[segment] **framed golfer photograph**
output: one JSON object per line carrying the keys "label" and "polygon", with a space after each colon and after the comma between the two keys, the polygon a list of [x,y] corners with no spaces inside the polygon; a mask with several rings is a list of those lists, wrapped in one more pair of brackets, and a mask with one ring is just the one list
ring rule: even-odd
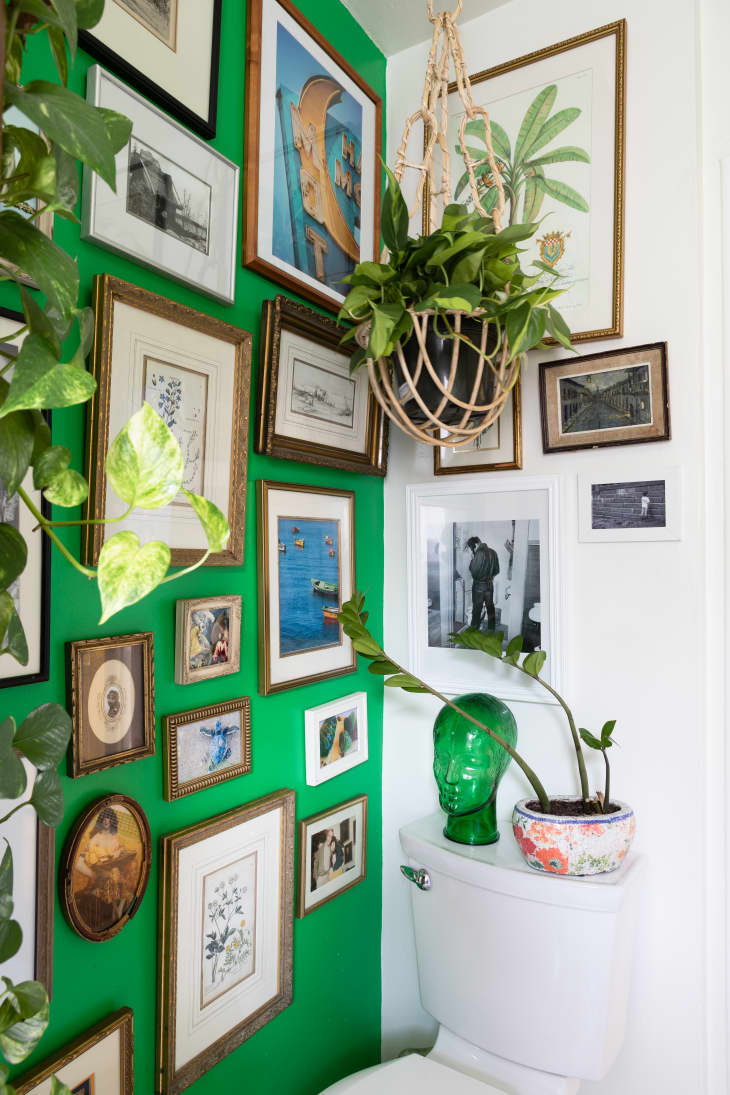
{"label": "framed golfer photograph", "polygon": [[235,673],[240,669],[241,595],[225,595],[218,597],[208,597],[176,601],[175,683],[187,684]]}
{"label": "framed golfer photograph", "polygon": [[170,801],[251,772],[250,700],[245,696],[238,699],[162,717],[165,740],[165,772],[164,776],[165,798]]}
{"label": "framed golfer photograph", "polygon": [[301,918],[365,880],[367,857],[367,795],[362,795],[300,821],[298,837],[299,859],[297,916]]}
{"label": "framed golfer photograph", "polygon": [[624,476],[594,473],[579,475],[579,540],[586,542],[596,542],[680,540],[682,533],[682,475],[680,467],[671,467],[637,476],[638,469]]}
{"label": "framed golfer photograph", "polygon": [[53,1076],[70,1090],[73,1095],[134,1095],[133,1036],[133,1013],[129,1007],[123,1007],[89,1029],[58,1052],[47,1058],[28,1072],[13,1081],[13,1088],[17,1095],[48,1095],[52,1090]]}
{"label": "framed golfer photograph", "polygon": [[316,786],[368,760],[367,696],[366,692],[358,692],[304,711],[305,731],[306,777],[308,785]]}

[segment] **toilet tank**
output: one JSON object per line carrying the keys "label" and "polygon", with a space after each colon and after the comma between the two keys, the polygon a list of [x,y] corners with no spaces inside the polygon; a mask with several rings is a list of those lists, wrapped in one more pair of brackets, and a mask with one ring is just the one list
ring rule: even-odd
{"label": "toilet tank", "polygon": [[425,1009],[444,1026],[468,1042],[523,1065],[572,1078],[599,1080],[608,1072],[623,1042],[630,971],[634,916],[641,857],[630,855],[618,871],[586,880],[542,874],[525,865],[507,822],[495,845],[476,847],[455,844],[443,836],[444,817],[440,812],[401,828],[399,837],[410,866],[427,870],[432,885],[425,891],[410,884],[421,999]]}

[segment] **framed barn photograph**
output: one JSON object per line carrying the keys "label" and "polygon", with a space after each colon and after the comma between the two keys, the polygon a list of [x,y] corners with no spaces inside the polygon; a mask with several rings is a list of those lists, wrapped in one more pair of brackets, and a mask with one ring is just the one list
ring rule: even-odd
{"label": "framed barn photograph", "polygon": [[367,761],[368,749],[367,693],[358,692],[304,711],[305,725],[306,779],[308,785],[317,786]]}
{"label": "framed barn photograph", "polygon": [[365,880],[367,863],[367,815],[368,795],[362,795],[300,821],[298,837],[299,859],[297,916],[301,918]]}
{"label": "framed barn photograph", "polygon": [[134,1095],[133,1038],[133,1014],[131,1008],[125,1007],[107,1017],[62,1049],[13,1082],[16,1095],[48,1095],[54,1076],[75,1095]]}
{"label": "framed barn photograph", "polygon": [[165,738],[165,772],[164,776],[165,798],[170,801],[242,775],[248,774],[251,770],[250,700],[245,697],[166,716],[162,719]]}

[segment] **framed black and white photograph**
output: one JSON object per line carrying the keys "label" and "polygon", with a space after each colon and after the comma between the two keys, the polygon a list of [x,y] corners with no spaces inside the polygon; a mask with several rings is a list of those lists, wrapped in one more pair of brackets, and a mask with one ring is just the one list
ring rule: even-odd
{"label": "framed black and white photograph", "polygon": [[559,631],[560,599],[558,524],[558,479],[551,477],[514,478],[497,476],[486,482],[461,481],[447,490],[442,483],[408,486],[409,669],[447,695],[473,691],[477,679],[481,689],[505,699],[545,702],[544,690],[520,673],[478,651],[458,647],[449,636],[471,627],[503,633],[504,647],[517,635],[523,635],[523,655],[541,648],[548,655],[541,675],[555,687],[559,687],[561,660]]}
{"label": "framed black and white photograph", "polygon": [[368,749],[367,692],[357,692],[308,709],[304,711],[305,726],[306,781],[309,786],[317,786],[367,761]]}
{"label": "framed black and white photograph", "polygon": [[229,304],[234,298],[237,239],[239,167],[96,64],[90,67],[87,79],[87,100],[95,106],[116,110],[131,119],[133,126],[130,142],[116,155],[116,194],[96,173],[84,170],[82,237]]}
{"label": "framed black and white photograph", "polygon": [[464,447],[443,446],[434,448],[434,472],[436,476],[486,473],[522,469],[522,413],[521,380],[519,376],[508,397],[503,410],[496,421]]}
{"label": "framed black and white photograph", "polygon": [[682,480],[680,467],[671,467],[642,477],[609,475],[596,473],[579,475],[579,540],[591,542],[680,540],[682,533]]}
{"label": "framed black and white photograph", "polygon": [[222,0],[107,0],[101,20],[94,28],[79,33],[80,44],[86,51],[187,126],[209,139],[215,136],[216,129]]}

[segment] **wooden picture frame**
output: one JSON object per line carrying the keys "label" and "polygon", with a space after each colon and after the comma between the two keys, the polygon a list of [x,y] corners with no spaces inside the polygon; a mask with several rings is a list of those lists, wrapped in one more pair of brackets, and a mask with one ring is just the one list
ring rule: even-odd
{"label": "wooden picture frame", "polygon": [[[343,329],[330,318],[282,295],[263,302],[255,441],[256,451],[269,456],[380,476],[387,472],[388,421],[369,387],[367,370],[361,369],[351,378],[349,370],[349,356],[340,346]],[[305,391],[297,389],[297,380],[310,386]],[[336,401],[328,421],[325,411]]]}
{"label": "wooden picture frame", "polygon": [[[47,1085],[54,1074],[62,1082],[81,1092],[89,1091],[89,1095],[134,1095],[133,1034],[133,1013],[131,1008],[125,1006],[110,1015],[75,1039],[57,1053],[47,1058],[13,1083],[16,1095],[36,1095],[48,1090]],[[119,1078],[118,1087],[113,1091],[106,1076],[96,1077],[94,1072],[89,1073],[87,1069],[94,1067],[93,1051],[99,1049],[106,1038],[119,1037],[118,1060],[110,1071]],[[93,1086],[84,1086],[91,1077]]]}
{"label": "wooden picture frame", "polygon": [[522,378],[518,377],[502,413],[493,424],[466,449],[450,449],[444,446],[434,448],[434,476],[473,474],[479,474],[522,469],[523,463],[522,436]]}
{"label": "wooden picture frame", "polygon": [[[165,737],[164,795],[168,802],[251,772],[250,700],[247,696],[208,706],[164,716],[162,721]],[[219,743],[215,738],[216,726],[203,728],[210,739],[209,753],[206,757],[215,768],[206,770],[201,763],[201,774],[185,777],[186,768],[181,755],[188,747],[186,729],[198,723],[218,721],[226,717],[238,718],[238,755],[240,759],[224,766],[225,756],[218,760],[218,756],[223,749],[229,749],[227,727],[221,726],[223,738]],[[218,750],[213,757],[214,748]]]}
{"label": "wooden picture frame", "polygon": [[[135,915],[144,896],[149,878],[152,854],[150,829],[146,814],[135,800],[124,794],[111,794],[97,799],[79,815],[70,832],[63,850],[59,878],[59,896],[62,909],[69,925],[81,937],[92,942],[104,942],[118,934]],[[110,882],[110,863],[116,864],[116,877]],[[74,871],[83,873],[83,883],[74,877]],[[110,885],[121,892],[109,894]],[[118,835],[122,818],[122,838]],[[117,908],[123,900],[125,904],[122,909]],[[90,847],[96,839],[98,847]]]}
{"label": "wooden picture frame", "polygon": [[34,962],[34,979],[45,986],[49,1001],[52,997],[53,977],[54,912],[55,886],[55,829],[46,825],[38,818],[37,823],[36,866],[36,896]]}
{"label": "wooden picture frame", "polygon": [[[238,672],[240,668],[240,646],[242,599],[240,595],[222,595],[224,596],[178,600],[176,604],[175,657],[175,684],[189,684]],[[217,654],[219,642],[224,644]]]}
{"label": "wooden picture frame", "polygon": [[[302,918],[365,880],[367,871],[367,817],[368,795],[361,795],[300,820],[298,827],[298,886],[297,917]],[[335,845],[333,852],[323,855],[330,862],[324,864],[325,869],[315,878],[315,873],[326,843],[330,832]],[[350,850],[343,835],[346,825]],[[317,900],[313,899],[318,889],[323,895]],[[357,833],[358,819],[361,827],[360,839]],[[355,871],[354,875],[348,879],[348,870]],[[316,840],[324,836],[324,841]]]}
{"label": "wooden picture frame", "polygon": [[[204,566],[241,565],[244,560],[249,402],[252,334],[203,313],[109,275],[94,278],[94,303],[96,322],[92,369],[98,385],[88,409],[86,446],[89,493],[84,516],[99,520],[124,513],[125,508],[111,491],[106,481],[106,458],[108,446],[129,417],[139,409],[157,377],[153,367],[163,339],[168,340],[164,352],[173,362],[161,362],[172,380],[180,373],[184,383],[189,374],[200,390],[191,397],[193,409],[202,414],[205,425],[199,457],[199,481],[190,487],[217,504],[227,517],[232,533],[225,549],[208,557]],[[177,545],[170,534],[172,566],[187,566],[198,560],[205,547],[205,537],[192,508],[183,529],[176,518]],[[113,530],[133,528],[142,540],[159,537],[163,511],[137,511]],[[87,565],[96,565],[105,536],[104,525],[83,526],[82,553]],[[125,318],[117,329],[115,317],[120,313]],[[118,340],[132,350],[118,349]],[[215,415],[207,413],[209,401]]]}
{"label": "wooden picture frame", "polygon": [[[380,247],[380,160],[382,141],[382,100],[290,0],[251,0],[247,5],[247,43],[245,95],[243,265],[329,310],[337,312],[346,294],[336,288],[340,277],[360,261],[377,258]],[[292,91],[278,86],[277,59],[289,73],[297,67],[278,55],[277,49],[294,50],[297,57],[307,56],[321,85],[306,103],[299,96],[308,85],[308,81]],[[350,118],[360,110],[358,133],[348,127],[348,121],[335,118],[341,129],[333,140],[344,139],[349,147],[337,161],[339,169],[329,167],[324,131],[328,112],[344,101]],[[283,117],[287,135],[282,138],[287,179],[280,202],[271,183],[282,166],[278,161],[274,167],[275,134],[280,131]],[[296,201],[295,224],[286,243],[286,253],[276,254],[273,225],[290,216],[291,201]],[[308,154],[293,127],[314,125],[321,138],[317,154]],[[338,187],[348,196],[344,213],[334,189]],[[282,26],[286,33],[286,45],[278,45],[276,28]],[[357,239],[349,220],[358,222]]]}
{"label": "wooden picture frame", "polygon": [[[294,791],[283,789],[160,838],[160,885],[157,1065],[155,1091],[164,1095],[178,1095],[290,1005],[292,998],[293,901],[294,893]],[[219,875],[226,887],[236,886],[244,914],[231,935],[239,942],[236,959],[221,970],[216,965],[217,951],[209,933],[219,936],[221,927],[209,927],[213,917],[208,900],[217,900]],[[189,1038],[184,1020],[190,1015],[200,1015],[213,998],[217,1008],[202,1030]],[[264,938],[258,927],[262,915],[268,927]],[[249,980],[252,967],[258,973],[254,983]]]}
{"label": "wooden picture frame", "polygon": [[[145,632],[67,642],[68,692],[73,729],[67,775],[76,778],[155,754],[154,633]],[[108,663],[108,673],[101,672]]]}

